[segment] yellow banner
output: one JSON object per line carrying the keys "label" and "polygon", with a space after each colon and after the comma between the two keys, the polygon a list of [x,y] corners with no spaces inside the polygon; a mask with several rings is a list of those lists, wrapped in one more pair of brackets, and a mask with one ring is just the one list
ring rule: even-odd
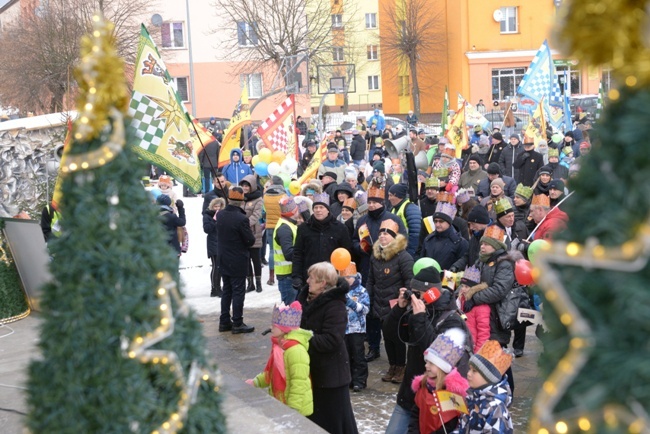
{"label": "yellow banner", "polygon": [[525,133],[524,142],[528,143],[533,142],[537,145],[539,141],[546,140],[546,123],[543,111],[543,99],[542,99],[535,110],[533,114],[530,118]]}
{"label": "yellow banner", "polygon": [[320,165],[327,157],[327,144],[332,137],[332,135],[330,135],[321,141],[320,145],[307,168],[306,169],[303,174],[298,180],[299,183],[302,184],[316,177],[318,169]]}
{"label": "yellow banner", "polygon": [[468,148],[468,141],[465,120],[465,103],[464,103],[455,114],[452,119],[448,129],[445,135],[450,142],[456,146],[456,158],[461,158],[462,151]]}

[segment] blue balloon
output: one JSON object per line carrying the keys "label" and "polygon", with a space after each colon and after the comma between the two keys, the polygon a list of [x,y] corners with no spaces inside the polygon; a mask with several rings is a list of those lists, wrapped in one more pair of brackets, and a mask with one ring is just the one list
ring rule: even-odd
{"label": "blue balloon", "polygon": [[254,167],[254,169],[257,175],[263,177],[268,175],[268,164],[264,162],[258,162]]}

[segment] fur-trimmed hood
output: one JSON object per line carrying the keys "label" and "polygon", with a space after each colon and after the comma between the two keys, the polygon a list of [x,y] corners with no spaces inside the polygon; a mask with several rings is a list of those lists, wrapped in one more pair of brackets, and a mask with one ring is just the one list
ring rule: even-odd
{"label": "fur-trimmed hood", "polygon": [[309,183],[305,184],[301,187],[301,196],[306,196],[306,190],[308,189],[312,189],[318,194],[322,193],[323,189],[322,182],[321,184],[320,180],[312,179]]}
{"label": "fur-trimmed hood", "polygon": [[[445,390],[465,397],[467,390],[469,387],[467,380],[463,377],[459,373],[456,368],[453,368],[451,372],[446,376],[444,382],[445,386]],[[424,376],[424,374],[413,377],[411,385],[413,392],[417,393],[417,390],[421,387],[421,383]]]}
{"label": "fur-trimmed hood", "polygon": [[408,242],[406,238],[401,234],[397,234],[394,240],[382,249],[378,241],[378,240],[374,243],[373,248],[373,255],[376,259],[386,261],[390,260],[396,256],[402,251],[406,249]]}

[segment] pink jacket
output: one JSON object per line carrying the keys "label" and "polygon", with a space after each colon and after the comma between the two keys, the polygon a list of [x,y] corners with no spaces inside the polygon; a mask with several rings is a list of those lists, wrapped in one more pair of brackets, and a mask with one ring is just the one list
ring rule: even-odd
{"label": "pink jacket", "polygon": [[[477,353],[482,346],[490,337],[490,316],[491,310],[490,305],[485,304],[474,306],[470,311],[466,313],[467,319],[466,323],[471,333],[474,343],[473,352]],[[461,296],[459,297],[462,310],[464,306],[465,302],[465,297]]]}

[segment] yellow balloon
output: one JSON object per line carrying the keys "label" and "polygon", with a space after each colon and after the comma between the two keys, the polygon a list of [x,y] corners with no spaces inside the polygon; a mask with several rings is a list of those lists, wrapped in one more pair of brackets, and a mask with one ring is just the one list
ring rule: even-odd
{"label": "yellow balloon", "polygon": [[251,162],[253,167],[257,165],[257,164],[260,160],[260,159],[259,155],[255,155],[254,157],[253,155]]}
{"label": "yellow balloon", "polygon": [[279,150],[276,151],[272,153],[272,161],[279,163],[277,164],[282,164],[282,163],[286,157],[285,153]]}
{"label": "yellow balloon", "polygon": [[259,151],[258,155],[259,157],[259,161],[269,164],[272,160],[272,152],[268,148],[264,148]]}
{"label": "yellow balloon", "polygon": [[294,195],[298,195],[301,186],[299,182],[296,180],[294,180],[290,182],[289,189],[290,193]]}

